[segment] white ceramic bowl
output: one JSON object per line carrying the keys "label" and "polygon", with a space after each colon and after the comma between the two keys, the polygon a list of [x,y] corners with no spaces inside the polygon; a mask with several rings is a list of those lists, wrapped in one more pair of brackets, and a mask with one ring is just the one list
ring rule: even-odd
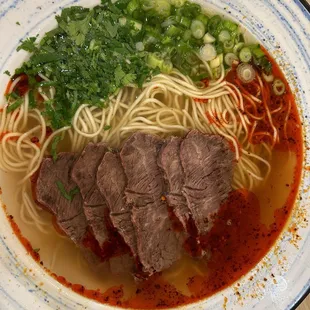
{"label": "white ceramic bowl", "polygon": [[[310,227],[308,223],[310,217],[307,211],[310,201],[309,191],[310,181],[309,168],[304,170],[302,183],[292,218],[278,242],[258,266],[236,284],[200,303],[187,307],[193,309],[222,309],[225,301],[225,309],[292,309],[310,287]],[[308,146],[310,138],[310,15],[298,0],[208,0],[201,3],[235,19],[250,31],[271,53],[279,63],[295,93],[304,126],[305,152],[304,168],[310,165],[310,152]],[[110,307],[86,299],[59,284],[34,262],[14,235],[2,209],[0,213],[0,309],[106,309]],[[0,91],[2,95],[9,78],[2,74],[5,70],[13,71],[25,59],[25,53],[15,53],[20,40],[30,35],[42,34],[55,25],[53,16],[60,11],[62,7],[79,4],[87,6],[92,6],[100,1],[56,0],[0,0]],[[4,173],[0,173],[0,185],[3,192],[2,199],[10,208],[15,202],[14,179]],[[290,233],[290,228],[296,222],[300,239]],[[249,281],[251,275],[253,280]]]}

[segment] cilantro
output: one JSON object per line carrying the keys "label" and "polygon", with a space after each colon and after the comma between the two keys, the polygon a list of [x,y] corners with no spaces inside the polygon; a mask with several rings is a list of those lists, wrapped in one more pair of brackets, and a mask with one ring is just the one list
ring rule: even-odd
{"label": "cilantro", "polygon": [[60,136],[56,136],[55,138],[54,136],[51,147],[51,151],[52,157],[54,162],[56,162],[58,156],[57,153],[57,147],[59,143],[62,139]]}
{"label": "cilantro", "polygon": [[5,95],[6,98],[9,102],[12,98],[13,100],[15,99],[19,99],[20,97],[17,93],[13,91],[14,92],[8,93],[10,94]]}
{"label": "cilantro", "polygon": [[32,109],[36,107],[36,103],[35,100],[34,91],[32,88],[29,92],[29,107]]}
{"label": "cilantro", "polygon": [[9,105],[7,109],[7,113],[9,113],[15,110],[21,106],[23,102],[24,101],[20,98],[16,100],[13,104]]}
{"label": "cilantro", "polygon": [[79,193],[79,191],[78,187],[76,187],[70,191],[68,193],[66,190],[63,183],[60,181],[56,181],[56,184],[63,197],[69,201],[72,201],[75,195]]}
{"label": "cilantro", "polygon": [[104,125],[104,131],[107,131],[111,129],[112,127],[110,125],[106,125],[105,127]]}
{"label": "cilantro", "polygon": [[40,250],[40,248],[36,248],[32,250],[35,252],[38,253]]}
{"label": "cilantro", "polygon": [[11,76],[11,73],[7,70],[3,73],[9,76]]}
{"label": "cilantro", "polygon": [[21,25],[19,21],[18,22],[17,20],[16,25],[20,26]]}
{"label": "cilantro", "polygon": [[[57,26],[54,30],[47,32],[37,46],[35,36],[24,40],[18,48],[32,53],[31,58],[15,71],[15,74],[26,73],[31,84],[30,88],[34,90],[37,86],[46,87],[53,86],[56,90],[54,98],[44,102],[42,113],[53,129],[71,125],[71,121],[75,113],[81,104],[87,104],[101,108],[104,108],[109,96],[128,84],[134,84],[140,87],[153,76],[161,72],[158,67],[154,69],[148,65],[148,53],[156,53],[186,74],[192,71],[192,66],[187,63],[184,56],[184,52],[196,52],[202,43],[198,41],[184,42],[180,39],[171,37],[168,44],[164,44],[165,30],[159,26],[166,18],[154,12],[145,12],[134,17],[128,14],[127,7],[130,0],[119,0],[113,3],[109,0],[102,0],[102,4],[91,9],[75,6],[63,9],[60,15],[56,16]],[[50,82],[36,82],[35,77],[40,73],[48,77]],[[30,108],[36,108],[31,94]],[[137,50],[137,43],[143,46],[143,50]],[[125,23],[119,20],[124,19]]]}
{"label": "cilantro", "polygon": [[35,46],[36,37],[30,37],[23,41],[21,41],[21,44],[18,48],[17,46],[17,51],[24,50],[30,52],[35,52],[37,49],[36,44]]}

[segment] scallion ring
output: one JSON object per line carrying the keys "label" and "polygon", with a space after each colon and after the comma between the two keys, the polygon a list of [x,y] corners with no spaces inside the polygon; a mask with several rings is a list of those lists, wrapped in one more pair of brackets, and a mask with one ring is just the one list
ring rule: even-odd
{"label": "scallion ring", "polygon": [[275,94],[275,95],[279,96],[283,95],[286,89],[285,85],[283,81],[279,79],[275,79],[273,85],[273,90]]}
{"label": "scallion ring", "polygon": [[256,73],[252,65],[244,63],[241,63],[237,68],[237,75],[240,80],[244,83],[250,83],[255,79]]}

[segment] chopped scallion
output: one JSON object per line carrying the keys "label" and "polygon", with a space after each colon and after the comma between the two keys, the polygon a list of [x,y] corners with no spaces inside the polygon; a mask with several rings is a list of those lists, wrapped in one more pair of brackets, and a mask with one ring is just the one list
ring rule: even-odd
{"label": "chopped scallion", "polygon": [[275,79],[273,85],[273,90],[275,94],[275,95],[280,96],[284,94],[286,89],[285,85],[283,81],[279,79]]}
{"label": "chopped scallion", "polygon": [[217,53],[215,47],[211,44],[205,44],[200,50],[200,54],[201,58],[205,61],[210,61],[217,57]]}
{"label": "chopped scallion", "polygon": [[250,62],[252,58],[252,54],[250,48],[246,47],[245,47],[243,48],[242,48],[239,54],[239,57],[242,62],[246,63]]}
{"label": "chopped scallion", "polygon": [[223,42],[231,40],[231,36],[228,30],[223,30],[219,33],[218,37],[219,41]]}
{"label": "chopped scallion", "polygon": [[193,37],[197,39],[202,39],[205,34],[206,30],[204,25],[201,21],[197,20],[193,20],[191,25],[191,29]]}
{"label": "chopped scallion", "polygon": [[210,33],[206,33],[203,38],[204,43],[214,43],[216,40]]}
{"label": "chopped scallion", "polygon": [[233,53],[227,53],[225,56],[224,60],[225,60],[226,65],[227,65],[231,67],[233,63],[239,61],[239,58]]}

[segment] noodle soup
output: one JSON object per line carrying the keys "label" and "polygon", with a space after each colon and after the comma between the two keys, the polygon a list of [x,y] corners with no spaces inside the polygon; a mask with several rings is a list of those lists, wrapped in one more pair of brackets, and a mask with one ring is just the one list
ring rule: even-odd
{"label": "noodle soup", "polygon": [[[212,36],[210,24],[203,35],[203,48],[193,56],[193,75],[171,59],[172,69],[166,72],[167,59],[151,59],[151,69],[154,61],[161,72],[151,72],[151,76],[139,87],[132,81],[110,94],[101,106],[81,101],[76,107],[68,125],[56,127],[47,109],[54,100],[60,100],[57,94],[58,86],[52,76],[47,76],[46,64],[34,77],[28,72],[22,72],[14,76],[6,91],[7,100],[1,112],[0,132],[1,136],[0,154],[1,158],[1,169],[10,172],[10,177],[15,178],[18,185],[20,210],[12,210],[8,204],[8,213],[13,215],[22,235],[29,240],[43,265],[49,270],[57,280],[83,295],[101,302],[128,308],[169,308],[201,300],[230,285],[255,266],[270,248],[283,228],[292,210],[300,180],[302,156],[301,126],[292,93],[277,65],[262,47],[235,40],[231,51],[218,52],[208,40],[229,44],[227,34],[233,36],[228,27],[234,27],[228,23]],[[136,282],[131,273],[116,275],[104,264],[94,270],[85,259],[80,250],[59,228],[55,217],[36,204],[30,180],[38,170],[44,158],[64,151],[80,153],[89,142],[106,142],[112,148],[121,149],[127,138],[140,131],[166,138],[173,136],[183,137],[193,128],[203,133],[222,136],[228,141],[235,156],[234,174],[232,184],[233,190],[222,204],[209,233],[198,240],[207,255],[199,259],[185,254],[169,268],[153,275],[142,282]],[[199,36],[200,24],[193,21],[203,22],[203,15],[194,13],[196,17],[185,16],[194,26],[190,26],[193,36]],[[176,14],[172,9],[170,17],[185,14],[176,9]],[[165,31],[183,26],[172,23]],[[163,23],[171,21],[168,16],[162,16]],[[209,15],[207,25],[213,19]],[[225,21],[220,20],[221,25],[225,25]],[[37,84],[33,87],[33,77]],[[198,9],[194,5],[193,12]]]}

